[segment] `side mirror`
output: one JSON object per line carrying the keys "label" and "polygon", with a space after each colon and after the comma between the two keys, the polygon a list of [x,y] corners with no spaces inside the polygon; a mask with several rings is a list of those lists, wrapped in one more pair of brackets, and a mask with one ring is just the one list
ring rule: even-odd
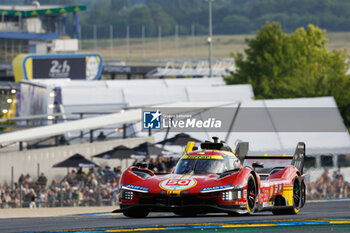
{"label": "side mirror", "polygon": [[264,168],[264,163],[262,162],[254,162],[252,165],[253,169],[255,170],[257,168]]}

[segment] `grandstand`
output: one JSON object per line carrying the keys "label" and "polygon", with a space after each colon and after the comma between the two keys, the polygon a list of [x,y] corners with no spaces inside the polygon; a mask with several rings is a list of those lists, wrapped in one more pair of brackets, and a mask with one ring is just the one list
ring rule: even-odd
{"label": "grandstand", "polygon": [[[207,62],[200,62],[193,64],[189,62],[185,62],[180,67],[177,63],[168,62],[165,67],[159,67],[147,73],[146,76],[148,78],[153,77],[151,78],[160,77],[210,77],[210,73],[209,66]],[[222,77],[230,75],[230,72],[235,72],[236,69],[234,65],[234,61],[230,61],[226,62],[221,62],[215,63],[212,69],[212,77]]]}

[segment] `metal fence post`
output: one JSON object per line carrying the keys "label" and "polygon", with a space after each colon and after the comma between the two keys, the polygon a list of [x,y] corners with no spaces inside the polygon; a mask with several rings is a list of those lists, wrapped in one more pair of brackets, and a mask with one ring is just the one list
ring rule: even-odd
{"label": "metal fence post", "polygon": [[63,186],[61,181],[60,186],[61,187],[60,194],[61,192],[60,199],[60,203],[61,201],[60,206],[63,207]]}
{"label": "metal fence post", "polygon": [[12,165],[11,170],[11,188],[13,191],[14,179],[14,168]]}
{"label": "metal fence post", "polygon": [[101,190],[99,186],[98,187],[98,206],[101,206]]}
{"label": "metal fence post", "polygon": [[20,208],[23,208],[23,201],[22,198],[23,200],[22,189],[22,184],[20,184]]}
{"label": "metal fence post", "polygon": [[37,176],[39,179],[40,175],[40,163],[37,163]]}

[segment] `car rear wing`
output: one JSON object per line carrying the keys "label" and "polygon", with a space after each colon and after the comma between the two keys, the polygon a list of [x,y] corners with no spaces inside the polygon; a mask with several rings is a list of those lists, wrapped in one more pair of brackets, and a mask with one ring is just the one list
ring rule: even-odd
{"label": "car rear wing", "polygon": [[263,161],[267,163],[272,160],[277,161],[287,160],[291,160],[290,164],[294,166],[299,170],[301,174],[303,174],[303,170],[305,157],[305,143],[303,142],[298,142],[294,155],[288,155],[284,154],[280,155],[271,155],[267,154],[259,155],[248,155],[249,146],[249,142],[239,142],[236,147],[235,153],[241,162],[243,164],[245,160],[259,161]]}
{"label": "car rear wing", "polygon": [[244,161],[248,153],[249,149],[249,143],[247,142],[239,142],[236,147],[235,151],[235,155],[239,158],[240,162],[243,164]]}
{"label": "car rear wing", "polygon": [[297,145],[293,158],[292,162],[291,164],[297,168],[300,172],[302,174],[303,174],[303,170],[305,157],[305,152],[306,148],[305,147],[305,143],[303,142],[299,142]]}

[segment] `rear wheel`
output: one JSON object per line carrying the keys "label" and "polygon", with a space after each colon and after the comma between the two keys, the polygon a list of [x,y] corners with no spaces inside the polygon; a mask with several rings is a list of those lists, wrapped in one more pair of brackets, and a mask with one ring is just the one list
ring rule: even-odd
{"label": "rear wheel", "polygon": [[124,210],[123,212],[124,216],[134,218],[142,218],[146,217],[149,213],[149,211],[147,210],[140,209],[138,210]]}
{"label": "rear wheel", "polygon": [[302,181],[301,188],[301,203],[300,208],[301,208],[305,205],[306,201],[306,187],[304,181]]}
{"label": "rear wheel", "polygon": [[282,209],[272,210],[273,214],[278,215],[290,215],[297,214],[299,211],[302,204],[305,199],[303,196],[302,198],[303,192],[302,184],[300,182],[299,177],[297,174],[294,179],[293,186],[293,206],[291,207],[287,207],[286,209]]}
{"label": "rear wheel", "polygon": [[256,208],[256,200],[258,192],[255,179],[253,175],[250,175],[248,179],[247,186],[247,198],[246,196],[247,202],[247,209],[248,213],[254,213],[254,212]]}

